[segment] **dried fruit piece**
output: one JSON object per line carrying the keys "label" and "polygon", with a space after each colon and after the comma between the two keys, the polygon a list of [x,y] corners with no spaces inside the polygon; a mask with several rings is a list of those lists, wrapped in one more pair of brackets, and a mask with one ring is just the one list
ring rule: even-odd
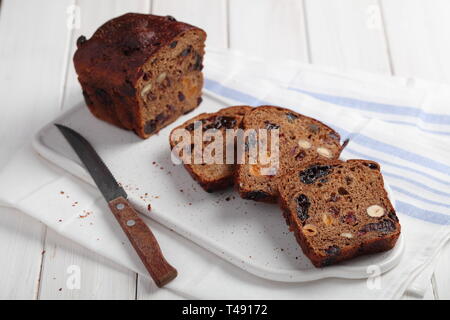
{"label": "dried fruit piece", "polygon": [[328,165],[313,165],[307,169],[300,172],[299,176],[301,181],[306,184],[311,184],[315,182],[319,179],[331,173],[332,166]]}
{"label": "dried fruit piece", "polygon": [[280,126],[276,124],[272,123],[268,121],[263,122],[265,123],[265,126],[267,130],[278,129],[280,128]]}
{"label": "dried fruit piece", "polygon": [[349,193],[345,188],[341,187],[338,188],[338,193],[341,195],[348,195]]}
{"label": "dried fruit piece", "polygon": [[327,249],[325,251],[326,254],[330,256],[335,256],[339,255],[341,251],[340,247],[336,246],[337,245],[332,245],[334,246],[331,246]]}
{"label": "dried fruit piece", "polygon": [[270,195],[267,193],[263,191],[250,191],[252,192],[248,192],[245,196],[245,199],[254,200],[262,200],[268,198]]}
{"label": "dried fruit piece", "polygon": [[340,236],[346,238],[350,239],[353,238],[353,234],[351,233],[341,233]]}
{"label": "dried fruit piece", "polygon": [[326,226],[330,226],[334,224],[335,220],[332,215],[328,213],[324,213],[322,216],[322,220],[323,222]]}
{"label": "dried fruit piece", "polygon": [[298,116],[292,113],[288,112],[286,115],[287,118],[289,122],[293,122],[294,120],[298,118]]}
{"label": "dried fruit piece", "polygon": [[316,227],[315,226],[311,224],[308,224],[303,227],[303,233],[307,236],[313,236],[317,235],[318,232]]}
{"label": "dried fruit piece", "polygon": [[298,141],[298,145],[303,149],[307,149],[311,148],[311,144],[310,142],[306,140],[301,139]]}
{"label": "dried fruit piece", "polygon": [[382,221],[375,223],[371,223],[367,224],[362,228],[358,232],[362,235],[369,232],[375,232],[388,233],[393,231],[397,228],[396,227],[393,221],[387,219],[383,219]]}
{"label": "dried fruit piece", "polygon": [[303,222],[307,219],[309,218],[308,211],[310,206],[310,202],[307,196],[303,194],[302,194],[298,196],[296,200],[297,204],[296,211],[297,209],[297,215],[299,219]]}
{"label": "dried fruit piece", "polygon": [[378,217],[376,218],[382,217],[385,213],[385,212],[384,208],[378,205],[373,205],[367,208],[367,214],[372,217]]}
{"label": "dried fruit piece", "polygon": [[181,91],[179,92],[178,93],[178,100],[181,102],[185,100],[185,96]]}
{"label": "dried fruit piece", "polygon": [[341,218],[341,220],[342,222],[353,226],[357,224],[358,222],[356,217],[354,213],[353,212],[349,212]]}
{"label": "dried fruit piece", "polygon": [[332,152],[328,149],[324,147],[318,147],[316,151],[317,151],[318,154],[326,158],[331,159],[333,156]]}

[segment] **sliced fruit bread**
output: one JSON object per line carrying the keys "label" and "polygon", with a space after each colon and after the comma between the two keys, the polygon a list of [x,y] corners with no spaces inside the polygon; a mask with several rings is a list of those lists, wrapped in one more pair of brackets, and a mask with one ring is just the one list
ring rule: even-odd
{"label": "sliced fruit bread", "polygon": [[365,160],[349,160],[345,162],[337,160],[313,162],[306,168],[299,170],[292,170],[280,179],[280,195],[279,202],[289,227],[293,232],[304,253],[317,268],[329,265],[361,255],[389,250],[393,248],[400,234],[400,225],[394,209],[388,197],[380,171],[380,167],[376,162]]}
{"label": "sliced fruit bread", "polygon": [[[211,192],[231,186],[234,182],[233,178],[235,169],[235,157],[233,157],[233,163],[227,163],[226,158],[226,154],[227,146],[231,145],[235,153],[236,149],[234,145],[236,139],[234,137],[231,141],[227,141],[225,129],[237,129],[240,127],[244,114],[253,108],[247,106],[235,106],[222,109],[215,113],[203,113],[187,121],[173,130],[171,134],[170,145],[172,150],[178,142],[173,134],[177,129],[184,128],[191,134],[191,151],[192,155],[191,159],[191,163],[184,163],[185,167],[190,174],[202,187],[206,192]],[[201,150],[194,143],[194,132],[196,123],[200,123],[202,127],[202,133],[209,129],[215,129],[221,131],[223,139],[223,163],[209,163],[202,157],[200,163],[194,163],[194,154],[202,151],[210,142],[203,142]]]}
{"label": "sliced fruit bread", "polygon": [[244,163],[238,164],[235,179],[236,188],[242,198],[266,202],[276,202],[278,195],[278,178],[288,169],[302,167],[304,163],[317,159],[337,159],[341,152],[340,135],[335,131],[321,122],[288,109],[274,106],[260,106],[247,113],[242,124],[244,130],[255,129],[279,130],[279,157],[278,168],[271,174],[262,174],[261,164],[252,164],[249,160],[249,138],[246,142],[246,151]]}

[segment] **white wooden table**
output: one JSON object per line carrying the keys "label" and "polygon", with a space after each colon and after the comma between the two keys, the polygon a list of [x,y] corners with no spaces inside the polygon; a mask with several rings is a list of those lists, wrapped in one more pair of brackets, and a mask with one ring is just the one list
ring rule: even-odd
{"label": "white wooden table", "polygon": [[[176,0],[2,0],[0,10],[0,95],[1,99],[0,134],[0,168],[22,147],[28,144],[33,133],[63,109],[70,107],[67,101],[71,95],[79,93],[71,59],[76,38],[81,34],[90,35],[102,23],[110,18],[129,11],[170,15],[204,28],[208,34],[207,46],[231,48],[258,55],[296,59],[300,61],[333,66],[343,69],[360,69],[377,73],[418,77],[450,83],[450,1],[446,0]],[[148,281],[63,238],[36,221],[15,210],[0,207],[0,299],[140,299],[179,298],[164,290],[158,290]],[[441,256],[425,299],[450,299],[450,245]],[[66,290],[67,268],[71,265],[79,265],[83,271],[81,290]],[[79,15],[79,28],[67,28],[71,14]]]}

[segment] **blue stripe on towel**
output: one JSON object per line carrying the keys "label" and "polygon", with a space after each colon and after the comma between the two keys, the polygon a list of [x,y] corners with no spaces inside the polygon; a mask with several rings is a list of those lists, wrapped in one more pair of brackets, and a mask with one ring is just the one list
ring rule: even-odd
{"label": "blue stripe on towel", "polygon": [[438,206],[442,206],[448,208],[450,208],[450,204],[448,204],[436,201],[430,200],[412,193],[395,185],[390,185],[390,186],[392,190],[397,192],[402,193],[410,197],[418,200],[424,202],[434,205]]}
{"label": "blue stripe on towel", "polygon": [[289,87],[289,90],[307,94],[320,100],[346,107],[361,110],[380,113],[398,115],[415,117],[420,119],[425,122],[436,124],[450,125],[450,115],[442,114],[436,114],[424,112],[422,109],[413,107],[385,104],[366,101],[352,98],[335,96],[331,95],[313,92],[295,88]]}
{"label": "blue stripe on towel", "polygon": [[[402,149],[397,147],[371,138],[360,134],[355,134],[353,141],[388,154],[394,154],[405,160],[419,164],[450,176],[450,167],[444,164],[434,160]],[[450,216],[445,214],[423,209],[401,201],[396,202],[398,211],[410,216],[436,224],[446,225],[450,225]],[[249,105],[255,105],[270,104],[255,97],[232,88],[226,87],[216,81],[209,79],[205,79],[205,88],[225,97],[242,102]],[[441,179],[436,178],[422,171],[382,160],[378,159],[373,159],[376,161],[398,167],[424,176],[444,184],[449,185],[450,183]],[[407,195],[432,204],[448,207],[448,205],[440,202],[425,199],[396,186],[392,186],[396,192],[401,192]],[[418,113],[412,108],[403,106],[401,110],[414,113],[418,116],[435,121],[435,116],[442,117],[439,115],[423,113],[423,112]],[[431,192],[448,195],[448,194],[436,190],[414,180],[406,178],[402,176],[395,175],[396,178],[402,179],[414,184],[424,186]],[[353,134],[341,128],[335,128],[343,136],[349,136]],[[352,150],[347,150],[352,153],[357,154],[365,158],[374,158]],[[332,96],[328,96],[329,102],[337,103]],[[444,120],[449,119],[447,124],[450,124],[450,116],[443,115]],[[349,98],[335,97],[334,98],[339,98],[341,103]],[[359,101],[366,105],[372,103],[365,101]],[[359,100],[353,99],[352,104]],[[381,107],[386,108],[388,104]]]}
{"label": "blue stripe on towel", "polygon": [[417,218],[422,220],[436,224],[443,225],[450,225],[450,216],[440,213],[423,209],[407,203],[402,201],[396,200],[396,210],[411,217]]}

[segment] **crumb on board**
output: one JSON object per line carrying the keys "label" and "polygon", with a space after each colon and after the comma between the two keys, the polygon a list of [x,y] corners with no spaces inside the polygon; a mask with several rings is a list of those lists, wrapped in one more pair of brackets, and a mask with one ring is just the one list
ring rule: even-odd
{"label": "crumb on board", "polygon": [[64,193],[64,191],[60,191],[60,194],[63,195]]}
{"label": "crumb on board", "polygon": [[152,207],[151,208],[151,204],[148,204],[147,209],[149,211],[151,211]]}

